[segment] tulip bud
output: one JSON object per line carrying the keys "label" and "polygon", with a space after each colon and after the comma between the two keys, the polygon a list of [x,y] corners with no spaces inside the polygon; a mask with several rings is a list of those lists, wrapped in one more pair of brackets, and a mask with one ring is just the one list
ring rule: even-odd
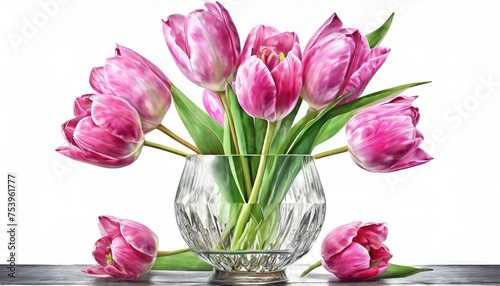
{"label": "tulip bud", "polygon": [[106,64],[102,67],[93,68],[90,77],[90,83],[94,90],[102,94],[112,94],[125,100],[136,109],[140,116],[144,133],[147,133],[156,128],[162,121],[171,104],[171,83],[159,68],[153,64],[148,60],[135,52],[123,46],[117,46],[116,51],[116,56],[106,60]]}
{"label": "tulip bud", "polygon": [[69,146],[61,146],[55,150],[60,153],[73,159],[103,167],[114,168],[126,166],[134,162],[141,152],[144,141],[144,135],[141,129],[140,117],[136,110],[128,103],[124,100],[118,97],[111,95],[102,95],[85,95],[75,100],[74,109],[75,117],[62,125],[62,129]]}
{"label": "tulip bud", "polygon": [[227,10],[219,2],[213,3],[208,2],[204,4],[208,10],[195,10],[186,16],[177,14],[170,15],[167,20],[163,22],[163,33],[168,47],[173,57],[175,62],[183,74],[194,83],[205,88],[215,91],[225,91],[228,80],[233,76],[236,67],[238,58],[240,51],[240,40],[235,26]]}
{"label": "tulip bud", "polygon": [[145,226],[132,220],[122,219],[110,216],[99,216],[99,228],[103,237],[97,241],[94,248],[93,255],[98,264],[87,268],[81,271],[89,274],[110,276],[121,279],[135,279],[146,273],[153,267],[157,253],[158,239],[155,233]]}
{"label": "tulip bud", "polygon": [[341,280],[365,280],[373,278],[383,273],[389,266],[388,262],[392,257],[388,249],[383,243],[387,238],[388,230],[384,223],[373,223],[363,224],[360,222],[353,222],[337,228],[328,233],[323,241],[321,251],[323,260],[322,263],[326,270],[332,273]]}
{"label": "tulip bud", "polygon": [[263,26],[256,26],[251,32],[245,44],[245,50],[243,55],[248,57],[242,59],[242,62],[238,69],[234,87],[241,107],[250,115],[271,122],[275,122],[283,118],[291,112],[295,106],[299,97],[302,80],[302,72],[300,46],[296,34],[291,32],[277,33],[276,29]]}
{"label": "tulip bud", "polygon": [[419,146],[423,140],[423,136],[421,132],[416,129],[419,118],[418,108],[411,106],[416,97],[404,97],[400,96],[387,103],[369,108],[362,111],[351,118],[346,125],[346,132],[349,151],[355,163],[362,168],[372,172],[391,172],[419,165],[427,162],[432,159],[426,152],[419,148]]}
{"label": "tulip bud", "polygon": [[358,29],[348,28],[342,28],[342,22],[334,13],[318,30],[309,41],[304,51],[303,60],[303,83],[302,98],[315,110],[321,110],[340,97],[348,93],[353,92],[350,96],[343,100],[340,104],[349,102],[359,97],[373,76],[384,62],[389,52],[388,48],[380,47],[370,48],[367,39]]}

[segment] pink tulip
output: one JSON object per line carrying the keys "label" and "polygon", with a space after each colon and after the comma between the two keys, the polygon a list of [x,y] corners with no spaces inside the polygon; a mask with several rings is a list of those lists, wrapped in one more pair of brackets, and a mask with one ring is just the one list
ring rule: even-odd
{"label": "pink tulip", "polygon": [[132,220],[122,219],[110,216],[99,216],[99,227],[102,237],[95,243],[93,255],[98,264],[87,268],[81,271],[90,274],[97,275],[110,276],[121,279],[135,279],[146,273],[153,267],[157,253],[158,239],[155,233],[145,226]]}
{"label": "pink tulip", "polygon": [[155,129],[162,121],[171,103],[171,84],[169,80],[162,72],[159,68],[143,57],[135,52],[123,46],[117,46],[115,57],[107,59],[104,66],[93,68],[90,77],[90,83],[94,90],[102,94],[112,94],[125,100],[133,106],[138,112],[141,118],[142,128],[145,133]]}
{"label": "pink tulip", "polygon": [[296,34],[290,32],[278,33],[274,28],[259,26],[252,30],[246,41],[241,64],[238,69],[234,86],[241,107],[250,115],[271,122],[275,122],[283,118],[293,110],[298,99],[302,82],[302,72],[300,46]]}
{"label": "pink tulip", "polygon": [[421,132],[416,129],[419,118],[418,108],[411,106],[416,97],[408,97],[400,96],[387,103],[363,110],[351,118],[346,125],[346,131],[349,150],[354,162],[362,168],[372,172],[391,172],[419,165],[427,162],[432,159],[426,152],[419,148],[419,146],[423,140],[423,136]]}
{"label": "pink tulip", "polygon": [[215,91],[224,91],[228,80],[232,77],[236,68],[239,52],[240,54],[240,40],[235,26],[227,10],[219,2],[213,3],[205,3],[207,10],[195,10],[186,16],[177,14],[171,15],[168,18],[163,24],[163,33],[168,47],[177,65],[183,74],[194,83],[205,88]]}
{"label": "pink tulip", "polygon": [[332,273],[341,280],[364,280],[376,277],[385,271],[389,266],[388,262],[392,257],[388,249],[383,243],[386,239],[388,232],[386,225],[381,223],[373,223],[363,224],[360,222],[352,222],[332,230],[325,238],[322,244],[322,263],[326,270]]}
{"label": "pink tulip", "polygon": [[144,135],[141,129],[140,117],[136,110],[128,103],[124,100],[116,96],[95,94],[97,95],[85,95],[75,100],[74,109],[75,118],[65,122],[62,126],[62,131],[70,146],[61,146],[55,150],[60,153],[73,159],[103,167],[114,168],[126,166],[134,162],[140,154],[144,140]]}
{"label": "pink tulip", "polygon": [[219,97],[213,92],[207,89],[205,89],[203,93],[203,104],[208,114],[221,125],[224,126],[224,117],[225,113],[224,108]]}
{"label": "pink tulip", "polygon": [[302,98],[315,110],[322,109],[343,95],[353,91],[351,95],[343,100],[340,104],[349,102],[359,97],[373,76],[384,62],[389,52],[388,48],[380,47],[370,48],[367,39],[358,29],[348,28],[342,28],[342,22],[334,13],[313,36],[305,47],[303,58],[303,87]]}

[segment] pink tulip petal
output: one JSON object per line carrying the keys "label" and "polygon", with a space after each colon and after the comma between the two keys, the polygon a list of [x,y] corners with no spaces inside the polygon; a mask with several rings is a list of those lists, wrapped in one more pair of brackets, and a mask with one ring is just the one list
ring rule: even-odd
{"label": "pink tulip petal", "polygon": [[80,97],[76,98],[74,102],[73,109],[75,117],[91,116],[91,112],[92,100],[90,100],[90,97],[94,95],[92,94],[85,94]]}
{"label": "pink tulip petal", "polygon": [[76,145],[82,149],[114,158],[128,157],[135,153],[142,143],[136,144],[128,143],[117,137],[110,134],[95,124],[90,117],[84,117],[78,124],[74,132],[74,138]]}
{"label": "pink tulip petal", "polygon": [[279,33],[278,30],[271,26],[262,25],[258,25],[252,29],[248,35],[241,53],[238,60],[238,66],[240,66],[244,60],[251,56],[256,54],[256,47],[261,47],[262,43],[265,39],[270,37]]}
{"label": "pink tulip petal", "polygon": [[120,230],[120,225],[122,221],[122,219],[112,216],[106,215],[102,215],[98,217],[99,221],[98,225],[100,233],[103,236],[110,236],[113,238],[119,235],[121,235]]}
{"label": "pink tulip petal", "polygon": [[302,84],[302,72],[301,61],[291,52],[271,73],[276,86],[276,96],[277,94],[275,109],[275,116],[273,122],[280,120],[289,114],[294,108],[299,97]]}
{"label": "pink tulip petal", "polygon": [[106,255],[108,255],[111,251],[110,247],[112,241],[110,237],[108,236],[104,236],[98,240],[97,241],[94,246],[94,250],[92,254],[94,258],[98,263],[98,264],[102,266],[106,266],[107,264],[107,259]]}
{"label": "pink tulip petal", "polygon": [[211,91],[207,89],[204,89],[203,96],[203,104],[205,109],[210,116],[217,121],[220,125],[224,126],[224,120],[225,112],[222,104],[220,100],[216,94]]}
{"label": "pink tulip petal", "polygon": [[189,61],[190,55],[190,50],[185,38],[185,30],[187,18],[186,16],[178,14],[173,14],[168,17],[167,21],[163,21],[163,33],[168,47],[175,61],[180,68],[183,73],[191,73],[191,66]]}
{"label": "pink tulip petal", "polygon": [[186,39],[187,43],[190,47],[191,54],[190,55],[191,67],[193,71],[193,81],[198,84],[211,90],[218,91],[224,91],[226,87],[226,80],[231,75],[236,59],[225,54],[232,51],[227,48],[223,49],[217,47],[231,47],[231,41],[224,23],[214,14],[203,11],[198,11],[188,15],[188,26],[189,30],[186,34]]}
{"label": "pink tulip petal", "polygon": [[433,159],[433,157],[431,156],[423,150],[419,148],[417,149],[402,160],[391,166],[389,170],[390,172],[404,169],[420,165],[425,163]]}
{"label": "pink tulip petal", "polygon": [[338,17],[335,12],[333,15],[328,18],[325,22],[315,33],[311,38],[307,44],[304,50],[304,51],[308,51],[313,45],[315,45],[318,40],[324,38],[329,35],[335,33],[339,32],[343,25],[343,24],[339,17]]}
{"label": "pink tulip petal", "polygon": [[300,47],[298,50],[297,47],[298,39],[295,33],[291,32],[284,32],[268,37],[262,41],[261,46],[270,48],[274,49],[276,54],[283,53],[287,55],[289,51],[293,51],[296,57],[301,58],[301,54]]}
{"label": "pink tulip petal", "polygon": [[361,273],[364,274],[362,271],[370,268],[370,256],[368,250],[362,246],[356,243],[351,243],[345,248],[340,252],[335,255],[328,258],[324,258],[323,265],[326,270],[336,275],[339,279],[344,280],[357,280],[366,279],[372,277],[361,277]]}
{"label": "pink tulip petal", "polygon": [[386,240],[388,233],[388,229],[385,223],[368,223],[359,228],[358,234],[353,241],[357,242],[362,245],[374,245],[378,247]]}
{"label": "pink tulip petal", "polygon": [[322,41],[305,53],[302,61],[303,69],[303,81],[305,92],[302,96],[309,105],[316,110],[320,110],[332,102],[338,97],[344,81],[343,77],[337,75],[344,75],[348,70],[351,54],[351,50],[353,50],[352,43],[347,37],[341,36],[335,40],[328,38],[323,39]]}
{"label": "pink tulip petal", "polygon": [[135,143],[143,142],[142,141],[144,137],[140,123],[141,118],[137,112],[128,102],[121,98],[109,95],[96,95],[91,98],[93,102],[92,109],[92,118],[94,123],[107,133],[126,142]]}
{"label": "pink tulip petal", "polygon": [[130,58],[120,57],[115,57],[106,60],[105,71],[106,78],[109,88],[113,94],[127,101],[131,106],[135,108],[140,116],[143,130],[147,132],[155,128],[160,124],[164,116],[170,105],[170,92],[162,81],[145,65],[139,61]]}
{"label": "pink tulip petal", "polygon": [[138,251],[151,257],[156,257],[157,253],[157,247],[158,241],[157,237],[155,233],[145,226],[141,224],[134,221],[129,220],[125,220],[121,222],[120,231],[123,237],[128,244],[132,247]]}
{"label": "pink tulip petal", "polygon": [[106,81],[104,73],[104,67],[94,67],[91,72],[89,81],[92,88],[99,93],[104,94],[108,94],[111,92]]}
{"label": "pink tulip petal", "polygon": [[[147,59],[142,56],[136,52],[128,48],[123,46],[117,45],[115,50],[118,57],[119,56],[132,59],[140,62],[147,66],[160,80],[165,86],[167,90],[171,90],[171,82],[163,72],[155,65]],[[171,96],[167,96],[164,100],[169,102],[166,104],[170,105]]]}
{"label": "pink tulip petal", "polygon": [[[387,263],[392,257],[393,256],[385,245],[381,244],[380,247],[376,248],[371,248],[370,251],[371,260],[377,263],[381,263],[387,264]],[[383,265],[377,265],[377,267]]]}
{"label": "pink tulip petal", "polygon": [[[371,52],[367,39],[357,30],[356,30],[351,33],[345,36],[352,42],[351,47],[353,48],[351,51],[351,59],[348,70],[346,71],[345,80],[349,79],[353,74],[355,72],[368,60]],[[342,92],[345,93],[344,89]]]}
{"label": "pink tulip petal", "polygon": [[74,136],[74,132],[78,124],[83,117],[76,117],[78,118],[74,118],[67,121],[61,125],[61,129],[65,138],[68,143],[72,145],[76,145],[76,143],[73,136]]}
{"label": "pink tulip petal", "polygon": [[352,222],[336,228],[327,234],[324,240],[323,240],[321,253],[324,260],[328,260],[335,255],[341,252],[352,243],[353,238],[357,235],[358,230],[361,226],[363,222],[357,221],[356,222]]}
{"label": "pink tulip petal", "polygon": [[144,254],[138,251],[132,247],[127,243],[123,237],[119,236],[113,239],[111,247],[112,257],[113,261],[113,265],[119,266],[122,271],[131,275],[137,277],[144,274],[149,271],[152,267],[154,263],[156,256],[152,257]]}
{"label": "pink tulip petal", "polygon": [[233,53],[233,61],[234,59],[233,65],[236,66],[238,57],[241,49],[241,45],[239,35],[237,31],[236,27],[230,15],[223,5],[218,2],[213,3],[211,2],[205,2],[205,7],[206,5],[208,11],[218,15],[218,18],[222,20],[225,26],[230,37],[230,44],[231,48],[230,49]]}
{"label": "pink tulip petal", "polygon": [[270,121],[274,120],[276,117],[276,112],[275,108],[276,104],[276,87],[271,74],[264,63],[255,56],[251,56],[244,61],[239,68],[235,83],[235,89],[240,105],[246,112],[252,116]]}
{"label": "pink tulip petal", "polygon": [[57,152],[75,160],[94,165],[102,167],[111,168],[117,168],[127,166],[133,163],[140,154],[141,148],[137,149],[135,152],[128,157],[118,158],[114,158],[97,153],[83,150],[78,147],[74,146],[61,146],[56,149]]}
{"label": "pink tulip petal", "polygon": [[374,75],[379,69],[385,61],[389,53],[390,49],[381,47],[375,47],[371,52],[370,59],[363,63],[359,69],[355,71],[349,79],[343,93],[346,93],[355,90],[354,93],[344,100],[342,104],[349,102],[359,97],[365,89],[371,79]]}
{"label": "pink tulip petal", "polygon": [[103,266],[99,265],[93,265],[91,266],[86,268],[81,271],[84,272],[88,274],[99,276],[106,276],[110,275],[105,271]]}

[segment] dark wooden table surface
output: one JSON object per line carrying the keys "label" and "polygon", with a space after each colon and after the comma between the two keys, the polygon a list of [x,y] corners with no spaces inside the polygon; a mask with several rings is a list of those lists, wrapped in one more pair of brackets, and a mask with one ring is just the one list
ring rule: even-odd
{"label": "dark wooden table surface", "polygon": [[[153,271],[134,281],[118,281],[108,278],[99,278],[80,272],[86,265],[17,265],[15,271],[15,279],[8,276],[9,271],[6,265],[1,265],[0,276],[0,284],[5,285],[141,285],[145,284],[192,285],[210,285],[207,280],[212,272]],[[402,278],[381,280],[368,282],[340,282],[332,275],[322,269],[317,269],[303,278],[297,277],[307,266],[299,265],[293,265],[286,270],[291,285],[393,285],[500,285],[500,265],[437,265],[423,266],[435,269],[433,271],[420,273],[413,276]]]}

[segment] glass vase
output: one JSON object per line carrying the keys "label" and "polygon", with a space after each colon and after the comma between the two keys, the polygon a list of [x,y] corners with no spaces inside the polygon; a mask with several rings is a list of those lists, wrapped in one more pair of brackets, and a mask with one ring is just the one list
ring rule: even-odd
{"label": "glass vase", "polygon": [[195,255],[213,266],[213,271],[210,281],[214,283],[232,285],[253,285],[272,284],[287,281],[286,268],[309,251],[320,231],[325,217],[326,205],[323,190],[313,157],[309,155],[195,155],[187,157],[176,195],[175,204],[176,220],[183,238]]}

